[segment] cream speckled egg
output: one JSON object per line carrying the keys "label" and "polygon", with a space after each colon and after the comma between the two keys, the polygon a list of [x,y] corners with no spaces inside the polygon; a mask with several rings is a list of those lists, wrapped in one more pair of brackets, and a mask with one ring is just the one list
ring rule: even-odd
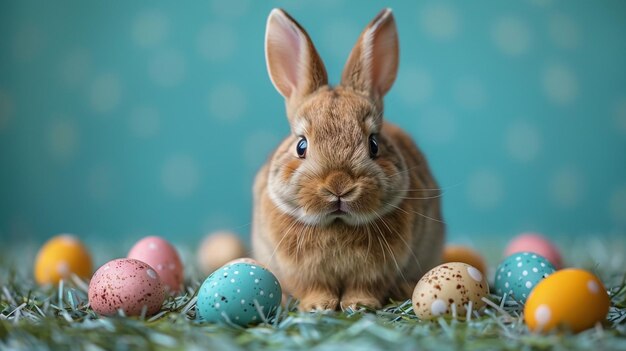
{"label": "cream speckled egg", "polygon": [[208,275],[232,260],[246,256],[246,249],[242,241],[236,234],[226,231],[219,231],[210,234],[205,237],[200,246],[197,253],[198,265],[201,272]]}
{"label": "cream speckled egg", "polygon": [[455,305],[457,318],[464,319],[466,315],[468,303],[472,302],[472,310],[479,310],[486,304],[481,299],[489,294],[489,288],[485,276],[476,268],[465,263],[457,262],[450,262],[438,266],[432,269],[423,276],[416,285],[412,297],[412,301],[415,314],[421,319],[427,320],[446,315],[453,316],[453,305]]}
{"label": "cream speckled egg", "polygon": [[123,310],[127,316],[136,316],[141,315],[144,308],[147,316],[154,314],[159,311],[165,298],[165,290],[158,275],[151,266],[141,261],[127,258],[113,260],[105,264],[97,270],[90,281],[88,294],[90,306],[99,314],[108,316],[117,314],[118,309]]}
{"label": "cream speckled egg", "polygon": [[128,253],[127,257],[139,260],[148,264],[157,271],[162,282],[170,293],[179,293],[182,289],[184,277],[183,268],[180,258],[174,246],[164,239],[157,236],[148,236],[137,242]]}

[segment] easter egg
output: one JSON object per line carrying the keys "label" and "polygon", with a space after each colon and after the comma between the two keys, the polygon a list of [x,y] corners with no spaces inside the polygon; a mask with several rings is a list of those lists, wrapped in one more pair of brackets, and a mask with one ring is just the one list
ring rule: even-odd
{"label": "easter egg", "polygon": [[107,316],[116,315],[120,309],[128,316],[140,316],[143,312],[147,316],[152,315],[159,311],[165,299],[165,289],[156,271],[147,263],[134,259],[124,258],[110,261],[99,268],[93,276],[89,285],[88,296],[90,305],[96,313]]}
{"label": "easter egg", "polygon": [[132,247],[127,256],[129,258],[136,259],[148,264],[157,271],[162,282],[168,291],[172,293],[181,292],[184,278],[183,266],[176,250],[169,242],[157,236],[149,236],[140,240]]}
{"label": "easter egg", "polygon": [[412,301],[415,314],[421,319],[427,320],[446,315],[453,316],[453,309],[455,309],[457,318],[463,319],[466,317],[468,305],[472,304],[472,310],[480,310],[486,303],[481,299],[489,294],[489,288],[485,276],[476,268],[465,263],[457,262],[449,262],[435,267],[425,274],[417,283],[412,296]]}
{"label": "easter egg", "polygon": [[241,257],[243,258],[238,258],[230,261],[225,264],[225,265],[229,265],[239,263],[246,263],[248,264],[260,266],[267,269],[267,267],[259,263],[259,262],[252,258],[246,257]]}
{"label": "easter egg", "polygon": [[68,279],[72,273],[82,278],[89,278],[92,272],[92,262],[88,251],[84,245],[74,236],[67,234],[63,234],[54,237],[47,241],[40,249],[36,257],[34,265],[34,274],[36,282],[41,285],[50,284],[56,284],[62,279]]}
{"label": "easter egg", "polygon": [[558,249],[552,242],[540,234],[534,233],[523,233],[511,240],[505,250],[505,258],[517,252],[532,252],[541,255],[552,263],[556,269],[562,268],[562,259]]}
{"label": "easter egg", "polygon": [[261,322],[264,317],[270,317],[277,309],[281,302],[282,294],[281,286],[275,276],[269,271],[261,266],[245,263],[236,263],[230,265],[226,265],[212,273],[203,283],[198,293],[198,298],[196,306],[198,315],[201,320],[212,322],[220,322],[229,321],[238,325],[245,326]]}
{"label": "easter egg", "polygon": [[555,272],[540,282],[531,293],[524,307],[524,318],[530,330],[546,332],[558,327],[564,327],[574,332],[578,332],[592,327],[597,323],[605,320],[609,310],[610,302],[606,289],[600,280],[590,272],[580,269],[566,269]]}
{"label": "easter egg", "polygon": [[226,264],[228,262],[235,259],[246,256],[246,250],[244,244],[236,234],[224,231],[208,234],[201,244],[197,253],[198,265],[201,271],[207,275]]}
{"label": "easter egg", "polygon": [[543,279],[555,272],[555,267],[546,259],[538,254],[527,252],[519,252],[508,257],[497,267],[494,286],[498,295],[502,296],[505,294],[512,297],[519,302],[524,303],[532,290]]}
{"label": "easter egg", "polygon": [[466,263],[476,268],[482,272],[482,273],[486,273],[486,265],[484,260],[480,253],[473,249],[469,247],[460,245],[446,245],[443,252],[443,262],[461,262]]}

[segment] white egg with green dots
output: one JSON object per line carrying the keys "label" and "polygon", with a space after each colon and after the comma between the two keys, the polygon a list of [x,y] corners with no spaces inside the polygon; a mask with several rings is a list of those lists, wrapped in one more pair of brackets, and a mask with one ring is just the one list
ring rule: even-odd
{"label": "white egg with green dots", "polygon": [[509,256],[497,267],[495,279],[495,290],[497,295],[510,297],[521,303],[524,303],[536,285],[543,279],[555,272],[555,267],[545,258],[537,254],[530,252],[519,252]]}
{"label": "white egg with green dots", "polygon": [[247,263],[237,263],[226,265],[213,272],[204,282],[200,288],[196,306],[198,318],[203,321],[214,322],[230,322],[242,326],[260,323],[265,318],[271,317],[280,306],[282,295],[281,287],[276,277],[268,270],[258,265]]}

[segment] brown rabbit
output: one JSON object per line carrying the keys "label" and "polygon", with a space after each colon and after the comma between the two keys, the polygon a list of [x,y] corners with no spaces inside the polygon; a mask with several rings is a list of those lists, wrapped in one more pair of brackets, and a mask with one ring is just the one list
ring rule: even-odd
{"label": "brown rabbit", "polygon": [[254,205],[252,238],[255,257],[277,275],[285,291],[299,299],[301,310],[346,308],[361,305],[379,309],[388,298],[408,299],[416,283],[425,272],[440,262],[444,237],[444,228],[440,206],[440,192],[424,157],[409,136],[399,128],[383,121],[383,98],[394,82],[398,66],[398,36],[394,18],[390,9],[382,10],[363,31],[349,57],[339,86],[328,86],[326,70],[306,31],[283,10],[274,9],[268,17],[265,42],[267,66],[273,84],[286,100],[287,117],[291,127],[291,134],[283,141],[257,175],[254,188]]}

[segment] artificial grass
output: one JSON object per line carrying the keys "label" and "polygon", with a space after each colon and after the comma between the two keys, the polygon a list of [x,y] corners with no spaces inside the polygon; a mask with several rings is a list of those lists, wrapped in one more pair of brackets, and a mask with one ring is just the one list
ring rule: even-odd
{"label": "artificial grass", "polygon": [[[378,311],[371,311],[363,308],[353,311],[327,313],[300,313],[295,310],[295,300],[274,317],[255,327],[246,328],[198,322],[195,317],[195,294],[202,282],[196,274],[187,283],[186,294],[166,300],[160,313],[147,318],[123,317],[100,318],[89,308],[86,293],[87,283],[75,278],[54,288],[41,288],[34,285],[28,265],[18,265],[17,259],[0,258],[0,349],[19,350],[104,350],[108,349],[129,350],[261,350],[291,350],[295,349],[332,350],[453,350],[461,349],[478,350],[502,349],[507,350],[523,349],[532,350],[626,350],[626,273],[623,244],[615,245],[611,241],[624,239],[620,236],[612,239],[592,239],[580,241],[568,250],[573,258],[570,265],[591,270],[602,279],[611,296],[611,309],[606,321],[592,329],[576,334],[561,331],[540,335],[529,332],[523,322],[522,307],[513,301],[502,303],[498,296],[491,296],[489,306],[481,317],[475,313],[470,321],[461,321],[451,318],[441,318],[432,322],[418,320],[413,313],[410,301],[395,302]],[[602,255],[593,251],[599,245],[610,250]]]}

